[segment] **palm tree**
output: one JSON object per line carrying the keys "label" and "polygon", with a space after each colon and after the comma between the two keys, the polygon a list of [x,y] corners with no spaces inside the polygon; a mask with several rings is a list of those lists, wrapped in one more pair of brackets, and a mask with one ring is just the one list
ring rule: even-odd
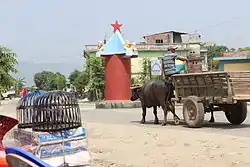
{"label": "palm tree", "polygon": [[16,87],[15,85],[16,94],[18,92],[19,93],[22,89],[26,83],[25,78],[23,77],[18,77],[20,78],[16,79]]}

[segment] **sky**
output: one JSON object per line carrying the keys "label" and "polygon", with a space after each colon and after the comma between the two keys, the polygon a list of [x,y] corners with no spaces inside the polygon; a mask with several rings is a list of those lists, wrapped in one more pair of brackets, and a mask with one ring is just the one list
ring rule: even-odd
{"label": "sky", "polygon": [[[82,69],[83,62],[82,53],[85,44],[97,44],[97,40],[104,40],[105,34],[109,37],[112,33],[112,28],[110,24],[117,20],[124,25],[121,28],[124,38],[133,41],[140,42],[143,36],[149,34],[171,30],[200,33],[203,40],[236,48],[250,46],[250,16],[249,11],[250,1],[244,0],[230,1],[222,0],[218,1],[212,0],[207,1],[191,0],[155,0],[151,1],[141,0],[128,0],[124,1],[112,0],[41,0],[1,0],[0,11],[0,44],[7,46],[17,53],[19,62],[31,64],[39,69],[44,69],[55,64],[57,71],[69,74],[73,69],[71,68]],[[25,76],[35,71],[30,68],[30,72],[19,70],[23,72],[19,75]],[[32,82],[31,74],[27,79]]]}

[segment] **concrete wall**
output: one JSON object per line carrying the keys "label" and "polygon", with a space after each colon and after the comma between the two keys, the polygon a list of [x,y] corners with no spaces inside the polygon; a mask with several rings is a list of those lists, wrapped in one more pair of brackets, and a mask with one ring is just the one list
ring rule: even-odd
{"label": "concrete wall", "polygon": [[[131,60],[131,73],[133,74],[140,73],[142,68],[143,57],[137,57],[139,58],[135,58]],[[148,57],[149,60],[156,60],[159,58],[157,57]]]}
{"label": "concrete wall", "polygon": [[[144,52],[139,52],[139,54],[138,58],[133,58],[131,61],[131,70],[132,74],[136,73],[140,73],[141,71],[142,65],[142,61],[144,57],[147,58],[149,58],[151,60],[155,60],[159,58],[159,57],[163,57],[166,52],[167,51],[142,51]],[[177,55],[178,54],[182,57],[187,57],[187,53],[189,52],[185,51],[177,51]],[[178,64],[183,64],[179,61],[175,62]]]}
{"label": "concrete wall", "polygon": [[155,44],[157,39],[161,39],[163,40],[163,44],[174,43],[197,43],[201,42],[201,40],[199,34],[190,34],[174,32],[166,32],[162,33],[159,33],[147,36],[145,36],[145,43],[151,44]]}
{"label": "concrete wall", "polygon": [[171,32],[167,32],[165,33],[161,33],[148,36],[145,37],[145,42],[148,44],[155,44],[157,39],[163,39],[163,44],[172,43],[173,43],[173,33]]}

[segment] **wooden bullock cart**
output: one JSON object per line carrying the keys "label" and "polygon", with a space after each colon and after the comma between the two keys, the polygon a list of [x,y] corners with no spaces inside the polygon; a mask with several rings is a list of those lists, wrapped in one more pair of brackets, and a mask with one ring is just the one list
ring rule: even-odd
{"label": "wooden bullock cart", "polygon": [[246,72],[213,72],[197,73],[177,74],[172,76],[172,80],[175,87],[175,98],[171,99],[179,103],[183,103],[183,116],[185,121],[189,127],[201,127],[204,120],[204,114],[213,111],[224,111],[226,117],[229,122],[233,124],[240,124],[246,119],[247,113],[247,101],[250,101],[250,71]]}

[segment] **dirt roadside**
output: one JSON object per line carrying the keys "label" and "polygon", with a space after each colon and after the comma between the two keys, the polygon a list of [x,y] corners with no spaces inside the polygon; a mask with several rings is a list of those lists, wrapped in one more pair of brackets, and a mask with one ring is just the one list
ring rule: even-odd
{"label": "dirt roadside", "polygon": [[195,129],[191,131],[185,131],[185,128],[181,131],[158,126],[146,127],[143,125],[138,126],[132,125],[104,124],[98,123],[87,123],[89,139],[89,147],[93,160],[93,167],[172,167],[250,167],[250,161],[249,155],[250,149],[250,142],[249,138],[243,137],[238,137],[226,135],[200,132],[196,131]]}

